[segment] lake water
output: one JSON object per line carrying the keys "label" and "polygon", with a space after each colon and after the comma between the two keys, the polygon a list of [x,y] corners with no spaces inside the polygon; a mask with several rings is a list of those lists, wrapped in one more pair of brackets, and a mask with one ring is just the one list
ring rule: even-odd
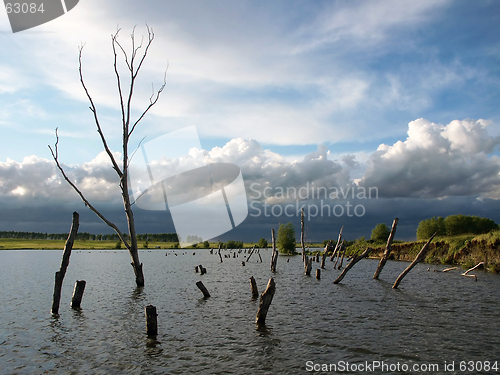
{"label": "lake water", "polygon": [[[64,283],[59,318],[50,313],[55,272],[59,269],[62,251],[0,251],[1,276],[0,301],[0,374],[304,374],[329,369],[347,373],[417,373],[416,369],[429,373],[500,373],[500,338],[500,276],[475,270],[478,280],[461,276],[459,270],[444,273],[431,271],[445,269],[440,265],[418,264],[406,277],[396,291],[391,284],[409,263],[388,261],[378,281],[371,278],[379,262],[366,259],[355,265],[339,285],[332,283],[339,273],[328,259],[320,280],[304,275],[300,256],[279,257],[276,274],[270,272],[271,250],[261,250],[263,264],[256,253],[243,268],[244,253],[237,258],[222,258],[205,250],[175,250],[140,251],[140,258],[144,265],[146,285],[142,290],[136,289],[129,253],[125,251],[73,251]],[[252,300],[249,279],[255,277],[261,293],[272,275],[276,283],[276,292],[267,316],[266,327],[258,330],[254,323],[259,300]],[[156,342],[146,336],[144,307],[149,304],[157,306],[159,332]],[[87,284],[80,312],[69,307],[75,280],[86,280]],[[212,295],[205,300],[195,284],[200,279]],[[193,269],[200,263],[208,270],[202,277]],[[320,264],[313,263],[313,276]],[[460,365],[469,367],[460,372]]]}

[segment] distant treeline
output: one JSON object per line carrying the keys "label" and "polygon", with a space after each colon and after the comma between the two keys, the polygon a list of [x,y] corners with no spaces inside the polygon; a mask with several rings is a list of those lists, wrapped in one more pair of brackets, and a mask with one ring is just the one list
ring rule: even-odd
{"label": "distant treeline", "polygon": [[[66,240],[68,236],[68,233],[53,233],[29,232],[0,231],[0,238],[24,239],[59,240]],[[178,238],[176,233],[171,233],[151,234],[137,234],[137,241],[167,242],[178,242]],[[96,241],[107,240],[118,241],[119,239],[118,234],[93,234],[86,232],[82,232],[77,234],[76,240],[83,240]],[[124,234],[125,238],[128,239],[128,235]]]}
{"label": "distant treeline", "polygon": [[453,236],[465,234],[483,234],[500,228],[493,220],[481,217],[473,216],[468,216],[459,214],[461,215],[452,215],[445,218],[441,217],[435,217],[421,221],[417,229],[417,240],[423,240],[428,239],[433,233],[438,232],[438,236]]}

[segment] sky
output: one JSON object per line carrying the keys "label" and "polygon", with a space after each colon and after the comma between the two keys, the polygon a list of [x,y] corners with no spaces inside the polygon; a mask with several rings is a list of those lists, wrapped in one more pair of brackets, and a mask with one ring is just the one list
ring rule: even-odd
{"label": "sky", "polygon": [[[307,241],[335,238],[343,225],[346,239],[368,236],[379,222],[390,226],[394,218],[400,218],[396,239],[415,239],[417,224],[425,218],[458,214],[485,216],[500,223],[500,3],[496,1],[191,1],[108,1],[82,0],[65,15],[28,30],[12,33],[6,11],[0,10],[0,231],[68,232],[74,209],[81,214],[80,232],[107,233],[112,231],[88,210],[55,167],[48,145],[54,145],[58,128],[60,162],[91,203],[126,230],[117,177],[102,146],[87,98],[79,79],[78,54],[82,47],[82,74],[97,111],[106,139],[117,160],[121,159],[121,117],[110,37],[119,30],[118,41],[130,52],[133,28],[137,46],[148,35],[146,24],[154,31],[154,39],[137,78],[131,115],[139,117],[154,92],[167,82],[158,102],[141,121],[130,140],[131,151],[153,138],[195,125],[203,154],[208,163],[230,163],[240,167],[248,202],[248,216],[238,227],[217,237],[223,240],[270,240],[270,229],[291,221],[300,230],[300,207],[305,206]],[[170,211],[153,211],[134,207],[138,232],[175,232]],[[119,61],[123,86],[128,86],[123,60]]]}

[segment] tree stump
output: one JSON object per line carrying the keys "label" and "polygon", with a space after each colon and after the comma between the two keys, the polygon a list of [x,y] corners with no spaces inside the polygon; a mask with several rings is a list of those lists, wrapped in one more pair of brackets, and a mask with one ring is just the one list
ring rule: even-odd
{"label": "tree stump", "polygon": [[257,285],[255,280],[253,276],[250,277],[251,289],[252,295],[252,299],[254,299],[258,298],[259,295]]}
{"label": "tree stump", "polygon": [[210,297],[210,294],[204,285],[201,281],[198,281],[196,284],[196,285],[200,290],[203,294],[205,299]]}
{"label": "tree stump", "polygon": [[55,273],[55,281],[54,288],[52,309],[51,310],[52,314],[58,314],[60,304],[60,300],[63,280],[68,266],[73,245],[78,231],[79,225],[79,215],[77,212],[73,212],[72,224],[69,235],[65,244],[60,269],[59,271]]}
{"label": "tree stump", "polygon": [[319,280],[321,279],[321,269],[316,269],[316,279]]}
{"label": "tree stump", "polygon": [[149,305],[145,307],[146,324],[147,335],[150,336],[155,336],[158,334],[157,321],[157,311],[156,307],[152,305]]}
{"label": "tree stump", "polygon": [[72,300],[71,304],[71,308],[76,309],[80,309],[81,307],[81,303],[83,296],[86,284],[86,281],[82,280],[77,280],[75,284]]}
{"label": "tree stump", "polygon": [[275,291],[275,282],[271,276],[268,283],[265,291],[261,294],[259,308],[256,317],[256,324],[260,325],[264,325],[266,319],[267,313],[273,298]]}

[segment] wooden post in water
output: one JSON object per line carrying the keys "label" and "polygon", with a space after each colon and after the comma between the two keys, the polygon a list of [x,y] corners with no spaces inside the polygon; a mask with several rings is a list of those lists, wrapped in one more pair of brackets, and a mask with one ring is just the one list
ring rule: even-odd
{"label": "wooden post in water", "polygon": [[272,249],[271,266],[271,270],[272,272],[276,272],[277,262],[278,256],[278,252],[276,248],[276,242],[275,237],[274,228],[271,229],[272,239]]}
{"label": "wooden post in water", "polygon": [[157,316],[158,316],[156,307],[152,305],[149,305],[145,307],[146,324],[147,335],[150,336],[156,336],[158,333],[157,320]]}
{"label": "wooden post in water", "polygon": [[73,212],[72,224],[69,235],[65,244],[61,263],[60,270],[55,273],[55,281],[54,288],[52,309],[51,310],[52,314],[58,314],[59,309],[62,286],[63,280],[68,266],[73,245],[78,231],[79,223],[79,215],[77,212]]}
{"label": "wooden post in water", "polygon": [[196,285],[200,290],[203,294],[205,299],[210,297],[210,294],[204,285],[201,281],[198,281],[196,284]]}
{"label": "wooden post in water", "polygon": [[221,264],[223,262],[221,254],[221,245],[219,244],[218,254],[220,259]]}
{"label": "wooden post in water", "polygon": [[75,284],[73,295],[71,303],[71,308],[76,309],[80,309],[81,307],[81,303],[83,296],[86,284],[86,280],[77,280]]}
{"label": "wooden post in water", "polygon": [[259,308],[256,317],[256,324],[260,325],[264,325],[269,307],[272,301],[275,291],[275,282],[271,276],[268,283],[265,291],[261,294]]}
{"label": "wooden post in water", "polygon": [[323,270],[325,267],[325,262],[328,251],[330,249],[331,245],[331,240],[329,240],[325,247],[324,252],[322,256],[321,266],[320,266]]}
{"label": "wooden post in water", "polygon": [[312,269],[312,264],[313,258],[311,257],[310,259],[306,254],[305,259],[304,267],[305,269],[305,275],[309,277]]}
{"label": "wooden post in water", "polygon": [[316,279],[319,280],[321,279],[321,269],[316,269]]}
{"label": "wooden post in water", "polygon": [[256,299],[259,295],[257,285],[255,280],[253,276],[251,276],[250,279],[251,289],[252,295],[252,299]]}
{"label": "wooden post in water", "polygon": [[388,238],[385,250],[381,258],[373,277],[374,279],[378,279],[379,276],[388,259],[391,252],[391,245],[396,232],[396,228],[398,223],[399,218],[395,218],[393,222],[390,234]]}
{"label": "wooden post in water", "polygon": [[337,256],[334,265],[334,269],[337,269],[337,264],[340,259],[343,246],[344,240],[343,240],[336,246]]}
{"label": "wooden post in water", "polygon": [[360,255],[358,256],[353,256],[353,257],[350,262],[333,283],[338,284],[345,276],[350,269],[358,262],[362,259],[368,256],[369,254],[373,249],[369,247]]}
{"label": "wooden post in water", "polygon": [[[340,250],[341,252],[342,250],[342,254],[339,265],[338,265],[337,269],[340,270],[342,269],[343,261],[346,251],[346,247],[344,247],[344,241],[343,239]],[[340,252],[339,253],[340,255]]]}
{"label": "wooden post in water", "polygon": [[305,261],[306,256],[305,252],[304,233],[304,208],[302,208],[301,211],[301,233],[300,237],[302,253],[301,252],[302,260],[305,264],[306,259]]}
{"label": "wooden post in water", "polygon": [[339,245],[341,241],[342,237],[343,225],[339,233],[338,240],[337,240],[335,248],[330,259],[332,262],[337,252]]}
{"label": "wooden post in water", "polygon": [[392,288],[396,289],[402,280],[411,270],[415,265],[425,259],[426,254],[428,250],[429,245],[437,233],[436,231],[422,248],[415,259],[399,276],[396,280]]}

